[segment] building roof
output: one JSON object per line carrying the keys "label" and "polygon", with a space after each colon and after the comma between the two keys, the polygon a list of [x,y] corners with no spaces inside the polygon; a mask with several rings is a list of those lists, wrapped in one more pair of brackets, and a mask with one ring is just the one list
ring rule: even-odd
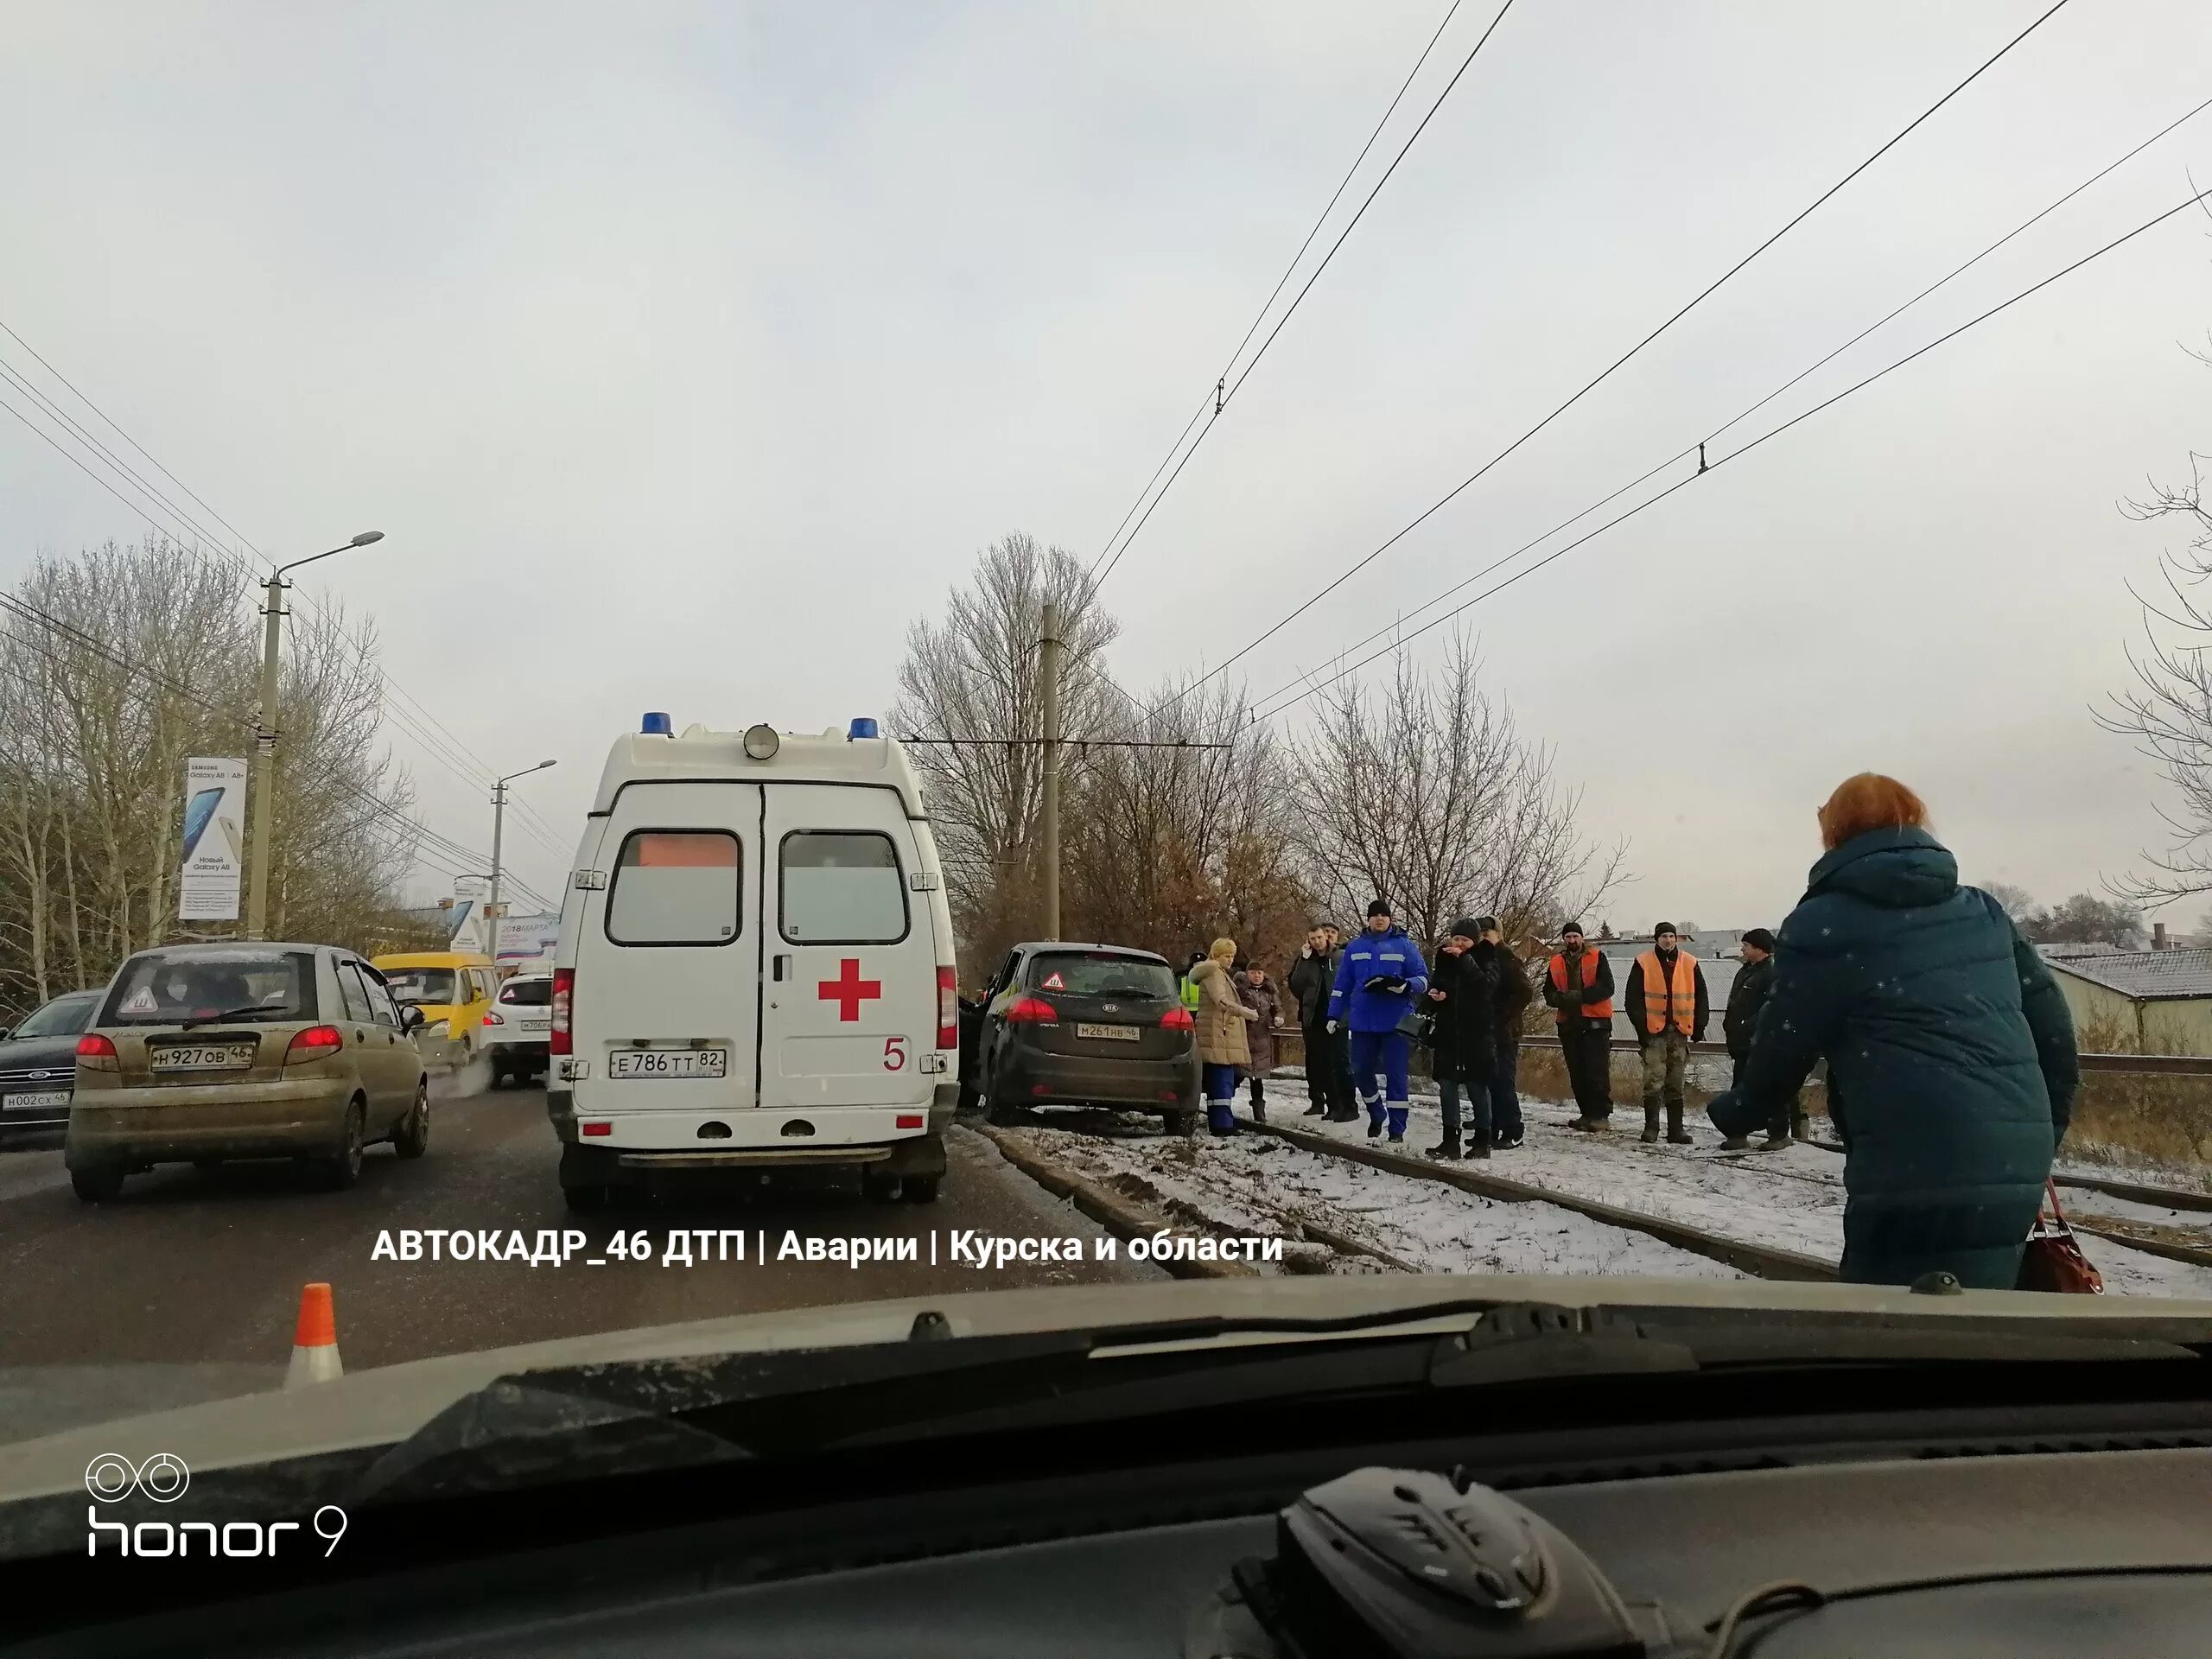
{"label": "building roof", "polygon": [[2051,960],[2051,967],[2138,1001],[2212,998],[2212,949],[2191,949],[2156,951],[2100,954],[2088,957]]}

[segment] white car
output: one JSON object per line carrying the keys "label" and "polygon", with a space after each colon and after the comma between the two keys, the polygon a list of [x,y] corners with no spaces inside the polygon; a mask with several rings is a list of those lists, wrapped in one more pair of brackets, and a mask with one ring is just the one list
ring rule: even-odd
{"label": "white car", "polygon": [[518,974],[505,982],[482,1020],[481,1043],[492,1069],[492,1087],[498,1088],[510,1077],[523,1084],[543,1076],[548,1069],[553,982],[550,974]]}

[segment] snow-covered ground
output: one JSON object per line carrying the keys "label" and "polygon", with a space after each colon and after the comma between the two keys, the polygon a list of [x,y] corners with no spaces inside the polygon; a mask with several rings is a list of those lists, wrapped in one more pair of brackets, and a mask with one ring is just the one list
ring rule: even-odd
{"label": "snow-covered ground", "polygon": [[[1259,1135],[1191,1141],[1147,1132],[1106,1137],[1055,1128],[1014,1130],[1042,1156],[1184,1222],[1229,1235],[1295,1237],[1303,1224],[1316,1224],[1423,1272],[1498,1272],[1738,1279],[1747,1276],[1712,1260],[1550,1205],[1506,1203],[1351,1163]],[[1339,1255],[1325,1263],[1330,1271],[1363,1271],[1361,1261]]]}
{"label": "snow-covered ground", "polygon": [[[1490,1201],[1446,1185],[1341,1162],[1255,1135],[1185,1143],[1156,1134],[1156,1120],[1129,1118],[1128,1133],[1104,1138],[1071,1130],[1031,1129],[1041,1152],[1092,1177],[1134,1176],[1230,1231],[1277,1231],[1300,1218],[1335,1228],[1423,1270],[1555,1271],[1738,1278],[1733,1269],[1649,1237],[1548,1205]],[[1526,1145],[1467,1166],[1538,1188],[1674,1220],[1723,1236],[1837,1261],[1842,1250],[1843,1158],[1811,1145],[1723,1155],[1716,1131],[1694,1110],[1688,1121],[1696,1145],[1642,1144],[1640,1109],[1616,1109],[1612,1133],[1593,1138],[1566,1129],[1575,1109],[1563,1102],[1523,1099]],[[2103,1274],[2108,1294],[2212,1298],[2212,1269],[2083,1236],[2081,1247]],[[2212,1217],[2068,1190],[2063,1198],[2069,1214],[2093,1226],[2100,1218],[2156,1224],[2212,1247]],[[1366,1122],[1339,1124],[1304,1116],[1305,1094],[1294,1068],[1285,1068],[1269,1105],[1274,1122],[1365,1145]],[[1411,1125],[1401,1152],[1416,1155],[1441,1133],[1436,1096],[1417,1090]]]}

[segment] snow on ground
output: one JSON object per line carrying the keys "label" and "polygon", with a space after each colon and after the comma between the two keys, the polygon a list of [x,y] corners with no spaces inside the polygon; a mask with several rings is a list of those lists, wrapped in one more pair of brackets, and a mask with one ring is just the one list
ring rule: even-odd
{"label": "snow on ground", "polygon": [[[1695,1110],[1685,1121],[1697,1144],[1641,1143],[1642,1108],[1615,1108],[1610,1135],[1588,1136],[1564,1128],[1577,1114],[1571,1103],[1522,1097],[1527,1144],[1469,1167],[1540,1188],[1672,1219],[1718,1235],[1837,1261],[1842,1251],[1843,1158],[1809,1144],[1733,1155],[1718,1153],[1718,1132]],[[2085,1236],[2078,1241],[2113,1294],[2212,1298],[2212,1270]],[[1336,1123],[1305,1116],[1303,1098],[1273,1104],[1274,1122],[1349,1141],[1365,1142],[1367,1122]],[[1432,1084],[1417,1090],[1406,1143],[1395,1150],[1417,1154],[1440,1135],[1440,1114]],[[2121,1216],[2124,1201],[2069,1191],[2063,1200],[2069,1214]],[[2183,1213],[2137,1205],[2145,1220]]]}
{"label": "snow on ground", "polygon": [[[1253,1133],[1221,1141],[1203,1135],[1193,1142],[1159,1135],[1097,1135],[1054,1128],[1014,1131],[1042,1156],[1177,1218],[1229,1235],[1296,1237],[1300,1223],[1317,1223],[1425,1272],[1633,1275],[1732,1280],[1748,1276],[1712,1260],[1550,1205],[1506,1203],[1335,1159]],[[1340,1257],[1328,1264],[1331,1271],[1361,1271],[1358,1262]]]}

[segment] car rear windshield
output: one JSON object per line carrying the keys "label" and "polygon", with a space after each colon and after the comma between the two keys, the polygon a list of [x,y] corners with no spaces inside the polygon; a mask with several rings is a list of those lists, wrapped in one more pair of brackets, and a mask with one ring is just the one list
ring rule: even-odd
{"label": "car rear windshield", "polygon": [[54,999],[32,1013],[11,1034],[21,1039],[80,1035],[86,1028],[99,999],[96,993]]}
{"label": "car rear windshield", "polygon": [[504,1004],[537,1007],[550,1006],[552,996],[551,982],[548,979],[516,980],[503,988],[498,1000]]}
{"label": "car rear windshield", "polygon": [[244,1023],[278,1023],[317,1018],[313,958],[308,953],[243,950],[181,957],[153,952],[130,960],[118,975],[97,1023],[102,1026],[159,1025],[218,1020]]}
{"label": "car rear windshield", "polygon": [[387,984],[394,998],[399,1002],[416,1005],[452,1006],[464,999],[457,995],[459,979],[455,969],[439,968],[402,968],[385,970]]}
{"label": "car rear windshield", "polygon": [[1175,978],[1166,963],[1103,953],[1088,954],[1052,952],[1033,958],[1028,982],[1033,988],[1075,995],[1110,996],[1171,1000],[1177,995]]}

